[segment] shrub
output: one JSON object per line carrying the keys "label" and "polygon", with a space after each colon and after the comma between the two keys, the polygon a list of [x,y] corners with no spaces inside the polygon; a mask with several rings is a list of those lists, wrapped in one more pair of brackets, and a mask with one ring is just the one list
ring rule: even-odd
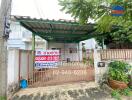
{"label": "shrub", "polygon": [[118,99],[116,100],[121,100],[120,96],[121,97],[119,90],[113,90],[111,94],[113,98]]}
{"label": "shrub", "polygon": [[128,74],[127,73],[131,67],[130,65],[124,62],[118,61],[113,61],[115,62],[111,62],[108,66],[109,66],[108,77],[111,79],[124,82],[127,83],[128,83]]}

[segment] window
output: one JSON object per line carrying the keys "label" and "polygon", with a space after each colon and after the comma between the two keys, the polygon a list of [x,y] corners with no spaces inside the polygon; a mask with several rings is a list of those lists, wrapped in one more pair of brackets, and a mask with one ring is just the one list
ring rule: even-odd
{"label": "window", "polygon": [[61,48],[52,48],[52,50],[59,50],[60,54],[61,52]]}
{"label": "window", "polygon": [[69,53],[77,53],[77,48],[69,48]]}

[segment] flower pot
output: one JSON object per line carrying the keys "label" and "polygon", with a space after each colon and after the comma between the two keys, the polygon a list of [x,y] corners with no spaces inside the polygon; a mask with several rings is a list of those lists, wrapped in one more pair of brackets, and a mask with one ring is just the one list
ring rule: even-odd
{"label": "flower pot", "polygon": [[109,82],[109,86],[113,89],[124,89],[128,87],[127,83],[115,80],[109,79],[108,82]]}

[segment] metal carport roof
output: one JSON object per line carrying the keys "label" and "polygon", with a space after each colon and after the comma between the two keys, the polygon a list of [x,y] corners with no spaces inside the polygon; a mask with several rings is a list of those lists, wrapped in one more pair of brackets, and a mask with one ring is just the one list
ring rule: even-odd
{"label": "metal carport roof", "polygon": [[96,36],[95,32],[95,30],[94,26],[96,25],[89,23],[91,24],[81,25],[77,22],[73,21],[59,20],[54,20],[42,19],[38,19],[32,18],[25,16],[27,17],[21,16],[14,16],[15,19],[20,22],[21,25],[25,27],[25,28],[29,30],[34,34],[39,36],[46,40],[51,42],[70,43],[78,43],[80,41],[88,39],[94,36],[95,34]]}

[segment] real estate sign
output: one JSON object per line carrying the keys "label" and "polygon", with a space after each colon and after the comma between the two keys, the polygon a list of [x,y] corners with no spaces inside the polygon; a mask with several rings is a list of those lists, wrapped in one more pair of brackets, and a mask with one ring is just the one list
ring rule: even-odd
{"label": "real estate sign", "polygon": [[59,57],[60,55],[59,50],[36,50],[35,55],[35,68],[39,69],[42,68],[52,68],[57,67],[57,66],[59,62]]}

